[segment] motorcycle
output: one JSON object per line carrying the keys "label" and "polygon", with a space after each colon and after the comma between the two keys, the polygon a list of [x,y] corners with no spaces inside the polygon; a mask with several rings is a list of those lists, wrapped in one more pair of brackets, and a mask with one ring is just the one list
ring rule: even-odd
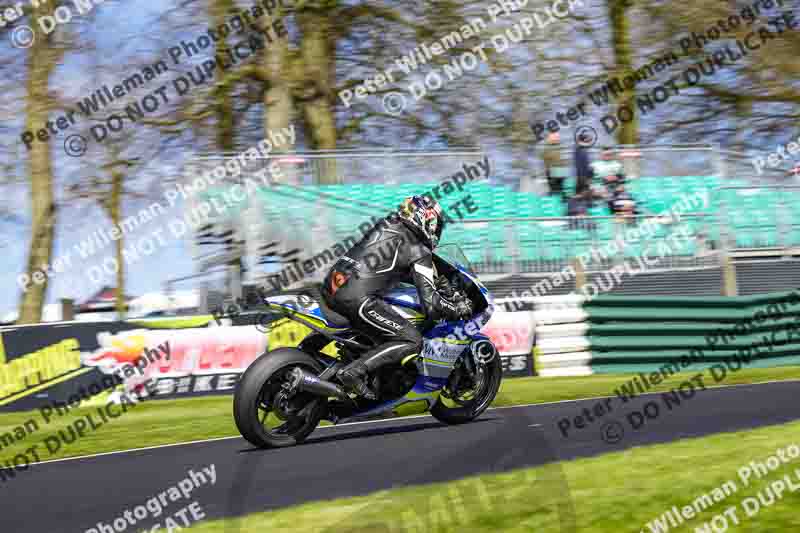
{"label": "motorcycle", "polygon": [[472,316],[458,321],[442,321],[434,325],[426,324],[416,289],[411,285],[401,284],[380,296],[399,313],[423,330],[423,347],[420,353],[411,355],[399,363],[381,367],[370,380],[378,399],[370,400],[345,391],[335,374],[375,345],[369,338],[349,326],[347,319],[327,307],[324,302],[311,300],[301,303],[286,295],[263,298],[270,310],[282,313],[285,318],[304,325],[313,330],[295,348],[285,347],[265,352],[248,367],[237,384],[234,396],[234,420],[243,438],[260,448],[289,446],[303,442],[324,419],[334,424],[367,419],[426,413],[447,424],[461,424],[474,420],[492,403],[499,389],[502,377],[502,365],[495,344],[479,330],[489,321],[493,311],[492,299],[487,289],[478,279],[460,249],[455,245],[441,245],[434,255],[438,286],[472,303]]}

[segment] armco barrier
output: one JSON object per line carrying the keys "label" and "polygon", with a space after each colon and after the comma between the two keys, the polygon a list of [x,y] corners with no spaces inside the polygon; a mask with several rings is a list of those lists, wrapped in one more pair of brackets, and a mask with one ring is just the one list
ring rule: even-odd
{"label": "armco barrier", "polygon": [[525,299],[533,304],[536,324],[536,369],[540,376],[570,376],[600,373],[632,373],[657,371],[667,367],[689,372],[703,369],[717,363],[741,359],[748,368],[800,365],[800,290],[743,297],[645,297],[599,296],[587,302],[573,295]]}

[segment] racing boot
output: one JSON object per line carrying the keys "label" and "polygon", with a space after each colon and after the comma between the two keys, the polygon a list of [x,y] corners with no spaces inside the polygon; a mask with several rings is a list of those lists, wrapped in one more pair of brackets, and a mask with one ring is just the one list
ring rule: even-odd
{"label": "racing boot", "polygon": [[376,396],[369,387],[367,382],[368,374],[368,369],[361,360],[356,360],[337,372],[337,376],[346,388],[369,400],[376,400]]}

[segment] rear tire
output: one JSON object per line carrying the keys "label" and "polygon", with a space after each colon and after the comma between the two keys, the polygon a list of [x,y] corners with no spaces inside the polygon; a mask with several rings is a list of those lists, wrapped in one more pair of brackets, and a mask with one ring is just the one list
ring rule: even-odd
{"label": "rear tire", "polygon": [[277,434],[264,426],[264,422],[271,411],[263,407],[274,400],[284,375],[298,366],[317,375],[323,370],[321,364],[306,353],[294,348],[280,348],[262,355],[248,367],[237,384],[234,395],[233,412],[236,425],[242,436],[250,443],[260,448],[291,446],[302,442],[315,429],[327,410],[326,399],[310,396],[297,396],[302,400],[317,401],[316,405],[306,417],[287,420],[288,430],[283,434]]}
{"label": "rear tire", "polygon": [[492,360],[485,364],[485,369],[487,373],[487,382],[478,395],[464,406],[453,407],[445,405],[440,397],[431,409],[431,415],[440,421],[450,425],[462,424],[472,421],[483,413],[489,406],[495,398],[499,390],[502,379],[502,366],[498,353]]}

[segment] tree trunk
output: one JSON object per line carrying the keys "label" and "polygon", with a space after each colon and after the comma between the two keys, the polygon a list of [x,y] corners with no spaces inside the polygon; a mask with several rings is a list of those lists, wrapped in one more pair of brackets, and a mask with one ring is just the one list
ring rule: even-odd
{"label": "tree trunk", "polygon": [[[115,247],[117,266],[115,294],[115,306],[119,320],[124,320],[126,313],[125,288],[125,268],[123,252],[123,242],[124,236],[122,234],[115,242]],[[112,184],[109,209],[109,214],[113,227],[119,227],[121,220],[121,206],[123,183],[124,175],[120,172],[112,171]]]}
{"label": "tree trunk", "polygon": [[[335,119],[331,104],[334,97],[331,93],[334,84],[333,47],[333,26],[327,11],[320,9],[307,8],[299,14],[298,19],[302,34],[301,53],[304,76],[304,95],[309,95],[304,100],[303,113],[316,149],[331,150],[336,148],[337,136]],[[334,184],[340,182],[337,172],[335,159],[321,159],[318,168],[317,182],[321,184]]]}
{"label": "tree trunk", "polygon": [[[41,142],[37,138],[29,152],[29,165],[31,190],[31,235],[26,270],[30,283],[20,298],[18,324],[40,323],[49,281],[46,277],[39,284],[34,281],[34,272],[41,281],[42,273],[38,271],[44,266],[48,266],[52,259],[56,218],[56,209],[53,186],[52,164],[50,150],[50,142]],[[26,130],[35,131],[48,121],[50,108],[49,87],[49,78],[55,67],[60,52],[53,49],[50,37],[38,33],[34,43],[29,49],[26,106]],[[42,5],[33,9],[32,17],[36,18],[49,12],[53,8]]]}
{"label": "tree trunk", "polygon": [[[266,138],[270,130],[277,131],[289,127],[293,111],[293,103],[291,93],[291,85],[289,81],[289,56],[288,37],[284,35],[267,46],[263,58],[263,66],[266,74],[268,87],[264,95],[265,112],[264,123],[264,134]],[[264,22],[265,27],[271,26],[279,17],[265,17]],[[286,144],[273,147],[273,151],[287,151],[292,148]],[[286,14],[279,14],[280,17]]]}
{"label": "tree trunk", "polygon": [[[216,145],[222,152],[233,152],[235,148],[234,121],[232,92],[233,88],[231,84],[217,84],[216,89],[215,102],[217,121],[217,138]],[[211,16],[214,28],[221,26],[226,22],[228,13],[232,12],[235,6],[233,0],[214,0],[211,9]],[[215,55],[217,64],[224,64],[227,60],[227,54],[228,44],[222,39],[217,42]]]}
{"label": "tree trunk", "polygon": [[[612,43],[616,67],[615,74],[621,82],[627,76],[633,74],[630,27],[627,11],[631,4],[630,0],[609,0],[609,16],[612,33]],[[625,122],[621,121],[618,137],[618,144],[638,144],[639,140],[638,131],[638,116],[635,99],[636,91],[635,85],[631,90],[625,92],[618,102],[618,107],[627,106],[633,115],[633,119]]]}

